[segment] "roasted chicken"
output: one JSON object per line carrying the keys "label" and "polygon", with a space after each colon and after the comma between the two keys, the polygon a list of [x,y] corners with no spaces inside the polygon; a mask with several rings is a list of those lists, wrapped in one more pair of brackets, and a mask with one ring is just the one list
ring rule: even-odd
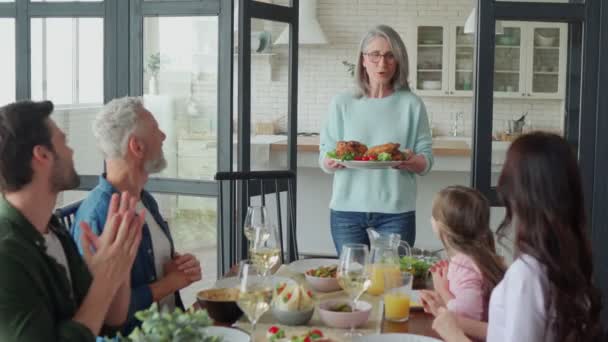
{"label": "roasted chicken", "polygon": [[367,150],[366,155],[374,155],[376,156],[382,153],[389,153],[393,161],[405,160],[409,159],[410,155],[413,154],[411,150],[407,149],[403,152],[399,150],[400,144],[398,143],[387,143],[381,145],[373,146]]}
{"label": "roasted chicken", "polygon": [[343,158],[345,154],[351,153],[355,156],[361,156],[365,154],[367,150],[367,146],[357,141],[338,141],[336,148],[336,156],[339,158]]}

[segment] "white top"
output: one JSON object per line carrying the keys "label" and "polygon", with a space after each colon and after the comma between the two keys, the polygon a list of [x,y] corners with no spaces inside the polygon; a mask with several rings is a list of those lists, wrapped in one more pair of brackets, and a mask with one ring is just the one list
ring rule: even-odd
{"label": "white top", "polygon": [[[143,205],[141,201],[140,201],[137,206],[138,211],[145,209],[146,223],[150,232],[152,243],[155,267],[157,279],[161,279],[165,276],[164,271],[164,265],[171,260],[171,245],[168,238],[149,211]],[[160,307],[166,306],[171,313],[175,307],[175,295],[172,294],[162,299],[158,303]]]}
{"label": "white top", "polygon": [[69,266],[66,255],[60,240],[53,231],[49,230],[47,234],[42,234],[45,240],[46,248],[46,253],[51,257],[59,264],[64,267],[68,280],[71,286],[71,279]]}
{"label": "white top", "polygon": [[503,279],[494,289],[491,296],[489,308],[489,316],[487,340],[492,342],[501,341],[533,342],[540,341],[548,342],[555,341],[555,337],[551,331],[547,329],[548,325],[545,304],[548,299],[549,283],[545,268],[533,257],[525,254],[519,257],[508,269]]}

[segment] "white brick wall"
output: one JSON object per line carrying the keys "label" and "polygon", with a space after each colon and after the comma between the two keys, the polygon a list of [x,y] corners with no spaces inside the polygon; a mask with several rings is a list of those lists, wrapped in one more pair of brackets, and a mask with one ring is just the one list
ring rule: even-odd
{"label": "white brick wall", "polygon": [[[473,3],[469,0],[318,0],[318,18],[330,44],[323,46],[300,46],[299,57],[299,92],[298,97],[299,131],[319,131],[328,109],[329,102],[334,95],[350,88],[352,81],[341,61],[346,60],[353,61],[357,51],[359,40],[366,30],[377,24],[382,23],[390,25],[398,31],[406,42],[411,38],[411,20],[431,19],[455,19],[464,22],[470,11]],[[272,80],[270,76],[268,57],[252,56],[252,112],[254,120],[266,121],[285,116],[287,111],[287,49],[283,46],[274,46],[272,51],[278,54],[272,64]],[[529,118],[536,129],[560,130],[562,126],[563,102],[555,100],[538,100],[496,99],[495,104],[495,129],[503,129],[504,121],[525,112],[529,112]],[[434,97],[423,98],[435,126],[441,134],[448,134],[451,123],[451,113],[461,111],[465,113],[465,134],[471,135],[471,124],[472,98]],[[254,25],[272,31],[276,38],[285,25],[265,22]],[[414,50],[410,47],[410,55]]]}

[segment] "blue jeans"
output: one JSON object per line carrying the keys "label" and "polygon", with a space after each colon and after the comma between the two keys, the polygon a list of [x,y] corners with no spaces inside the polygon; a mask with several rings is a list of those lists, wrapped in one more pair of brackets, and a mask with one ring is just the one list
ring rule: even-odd
{"label": "blue jeans", "polygon": [[402,240],[405,240],[410,246],[414,245],[416,234],[416,228],[415,211],[395,214],[379,213],[336,211],[331,209],[330,218],[331,232],[334,244],[339,255],[342,249],[342,245],[349,243],[361,243],[369,246],[370,242],[366,230],[370,226],[380,233],[396,233],[400,235]]}

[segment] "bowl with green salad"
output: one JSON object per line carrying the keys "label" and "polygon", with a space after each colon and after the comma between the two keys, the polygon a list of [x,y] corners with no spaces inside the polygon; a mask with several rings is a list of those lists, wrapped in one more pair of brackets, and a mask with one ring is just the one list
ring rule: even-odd
{"label": "bowl with green salad", "polygon": [[414,275],[413,288],[426,288],[433,285],[432,284],[428,284],[430,272],[430,268],[442,258],[436,255],[431,255],[427,252],[414,248],[412,252],[412,256],[402,256],[400,259],[400,267],[402,271],[406,271],[411,273]]}

